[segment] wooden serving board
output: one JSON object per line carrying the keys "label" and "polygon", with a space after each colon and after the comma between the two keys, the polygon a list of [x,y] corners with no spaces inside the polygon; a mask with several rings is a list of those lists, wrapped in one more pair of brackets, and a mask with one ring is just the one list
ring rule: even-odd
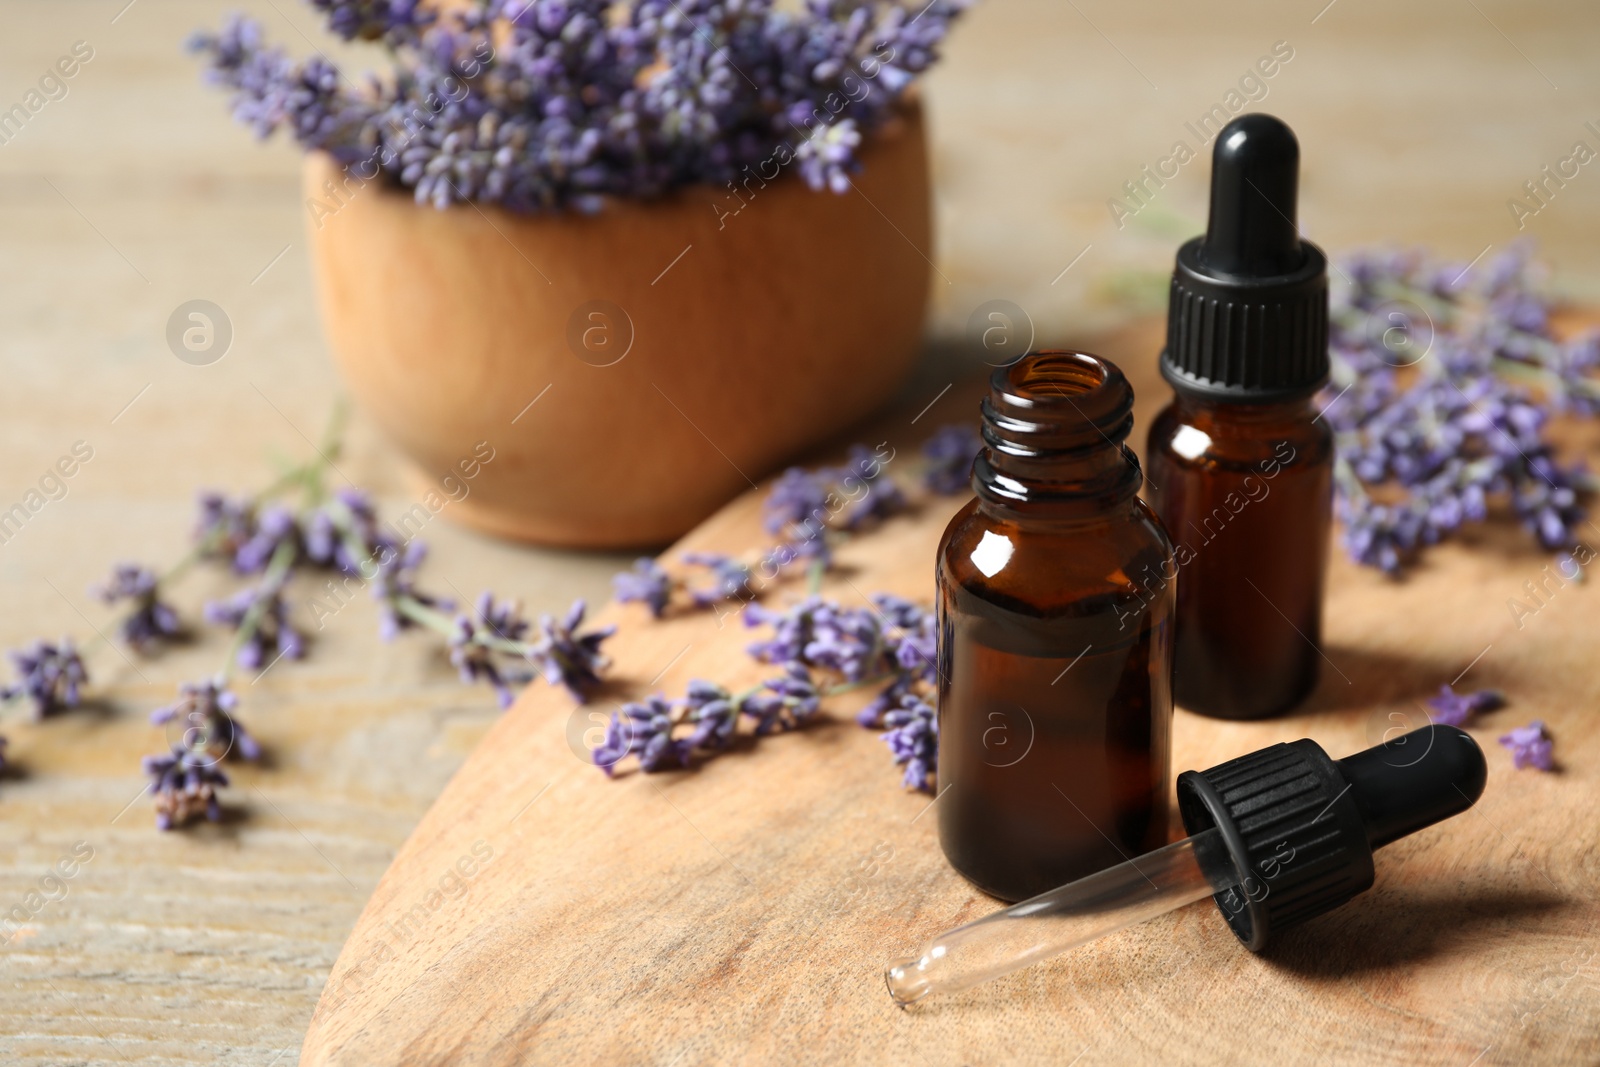
{"label": "wooden serving board", "polygon": [[[1470,723],[1491,764],[1487,791],[1475,810],[1381,851],[1375,888],[1341,909],[1284,934],[1268,956],[1245,953],[1206,902],[973,990],[900,1010],[886,996],[881,968],[939,931],[998,908],[945,865],[927,795],[903,791],[881,738],[851,721],[863,697],[839,698],[811,729],[750,744],[687,771],[606,778],[586,761],[585,737],[621,700],[706,677],[738,689],[770,674],[743,653],[750,636],[735,617],[682,613],[654,623],[635,605],[608,607],[599,618],[620,623],[609,686],[586,709],[537,684],[497,723],[412,835],[369,902],[327,982],[302,1052],[304,1065],[453,1064],[1150,1064],[1593,1064],[1600,1061],[1600,753],[1599,594],[1592,584],[1559,587],[1519,621],[1508,606],[1551,560],[1503,523],[1436,551],[1404,582],[1335,559],[1327,608],[1326,666],[1316,695],[1292,717],[1248,725],[1176,712],[1174,770],[1206,766],[1266,744],[1310,735],[1337,756],[1368,746],[1397,724],[1425,722],[1420,701],[1446,682],[1504,690],[1510,705]],[[850,604],[879,589],[930,600],[935,544],[958,499],[918,497],[914,511],[845,546],[824,593]],[[954,387],[914,421],[941,383],[860,435],[898,448],[890,469],[909,475],[918,440],[942,422],[975,418],[976,379]],[[1153,371],[1158,336],[1147,328],[1099,340],[1094,347],[1126,368],[1140,396],[1136,441],[1167,394]],[[674,547],[734,551],[762,546],[759,491],[751,490]],[[1560,773],[1515,770],[1496,736],[1539,717],[1555,736]],[[767,592],[769,605],[802,595],[792,583]]]}

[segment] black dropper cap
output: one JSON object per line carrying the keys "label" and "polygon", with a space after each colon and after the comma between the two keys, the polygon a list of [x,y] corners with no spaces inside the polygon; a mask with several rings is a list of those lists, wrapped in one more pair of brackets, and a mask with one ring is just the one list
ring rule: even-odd
{"label": "black dropper cap", "polygon": [[1279,402],[1311,394],[1327,380],[1327,260],[1319,248],[1299,237],[1296,220],[1299,145],[1290,127],[1271,115],[1254,113],[1235,118],[1221,130],[1214,143],[1208,233],[1184,244],[1178,252],[1170,292],[1167,345],[1160,362],[1163,374],[1178,391],[1214,400],[1253,403]]}
{"label": "black dropper cap", "polygon": [[1483,753],[1472,736],[1457,728],[1435,723],[1336,762],[1311,739],[1270,746],[1202,772],[1186,771],[1176,780],[1181,817],[1191,836],[1217,826],[1221,831],[1231,863],[1242,884],[1214,897],[1234,933],[1251,951],[1261,951],[1272,933],[1331,910],[1373,885],[1373,850],[1466,810],[1481,796],[1488,775]]}

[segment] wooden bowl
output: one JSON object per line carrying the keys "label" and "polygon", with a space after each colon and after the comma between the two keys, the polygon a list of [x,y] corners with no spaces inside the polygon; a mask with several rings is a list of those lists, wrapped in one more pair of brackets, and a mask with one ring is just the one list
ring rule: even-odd
{"label": "wooden bowl", "polygon": [[[472,204],[441,211],[417,205],[407,191],[353,180],[325,155],[308,156],[304,172],[312,254],[328,342],[357,401],[424,476],[436,481],[454,473],[469,493],[443,513],[495,534],[552,545],[613,548],[658,545],[675,539],[774,467],[883,403],[906,373],[918,349],[927,293],[931,230],[926,150],[920,111],[914,106],[864,144],[855,188],[843,194],[813,192],[788,166],[752,174],[737,190],[695,187],[651,203],[613,201],[598,215],[521,216]],[[463,463],[478,473],[463,481]]]}

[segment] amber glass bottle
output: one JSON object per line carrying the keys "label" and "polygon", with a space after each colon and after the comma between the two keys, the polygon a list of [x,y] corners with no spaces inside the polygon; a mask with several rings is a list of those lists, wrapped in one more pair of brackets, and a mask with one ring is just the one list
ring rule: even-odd
{"label": "amber glass bottle", "polygon": [[1332,434],[1313,408],[1312,397],[1327,381],[1327,264],[1320,249],[1299,237],[1296,220],[1299,145],[1286,124],[1259,112],[1234,119],[1219,133],[1214,151],[1208,232],[1180,248],[1172,281],[1167,343],[1160,365],[1177,398],[1151,425],[1148,454],[1150,498],[1174,542],[1178,568],[1174,690],[1180,706],[1220,718],[1255,719],[1286,711],[1312,691],[1321,661],[1321,617],[1331,520]]}
{"label": "amber glass bottle", "polygon": [[1169,523],[1178,569],[1174,690],[1178,704],[1207,715],[1245,719],[1269,716],[1298,704],[1317,683],[1320,663],[1321,621],[1331,504],[1332,438],[1307,400],[1239,407],[1181,395],[1152,423],[1148,460],[1151,503]]}
{"label": "amber glass bottle", "polygon": [[953,866],[980,889],[1007,901],[1024,899],[1162,845],[1167,835],[1170,759],[1173,554],[1158,518],[1138,497],[1143,474],[1124,442],[1132,426],[1132,392],[1121,371],[1108,361],[1077,352],[1039,352],[995,372],[982,408],[984,447],[973,467],[974,500],[953,518],[941,541],[937,565],[939,629],[939,827],[942,847]]}

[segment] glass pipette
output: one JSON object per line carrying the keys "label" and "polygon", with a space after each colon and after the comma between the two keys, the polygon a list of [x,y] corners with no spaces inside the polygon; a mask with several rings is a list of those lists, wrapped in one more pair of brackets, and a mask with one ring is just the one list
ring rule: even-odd
{"label": "glass pipette", "polygon": [[1265,946],[1269,933],[1332,909],[1369,887],[1373,880],[1372,850],[1467,809],[1482,794],[1487,768],[1477,742],[1461,730],[1436,723],[1335,762],[1312,740],[1271,746],[1203,772],[1186,772],[1178,778],[1180,813],[1192,836],[941,934],[915,957],[894,963],[885,971],[889,993],[904,1006],[934,994],[958,991],[1043,960],[1211,895],[1240,941],[1255,952]]}

